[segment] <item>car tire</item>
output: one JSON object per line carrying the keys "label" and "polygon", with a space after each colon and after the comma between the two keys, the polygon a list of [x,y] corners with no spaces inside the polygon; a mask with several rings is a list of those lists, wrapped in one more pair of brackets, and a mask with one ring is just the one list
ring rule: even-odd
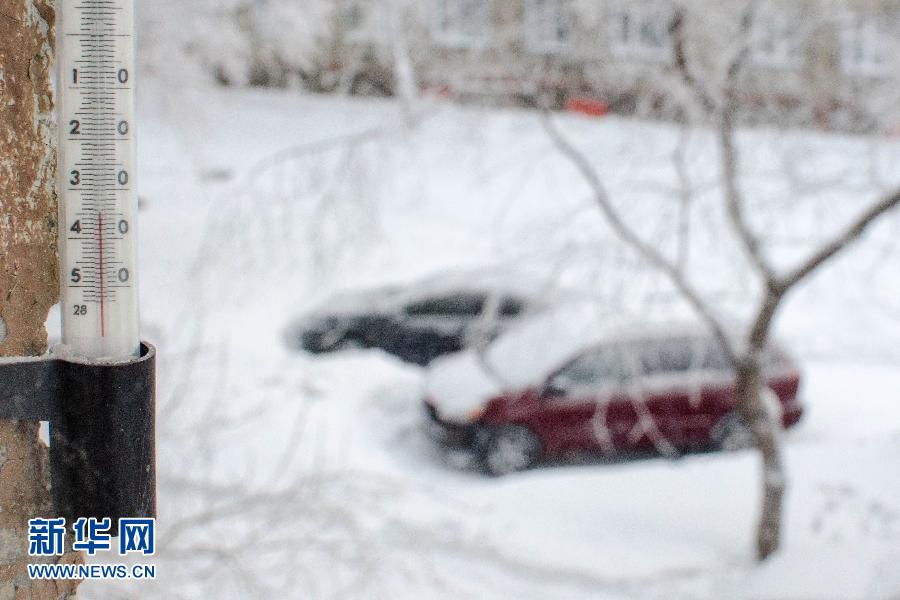
{"label": "car tire", "polygon": [[542,452],[541,443],[535,434],[527,427],[510,425],[497,428],[490,432],[483,446],[483,450],[481,454],[481,463],[484,471],[491,476],[497,477],[526,469],[532,466],[540,457]]}
{"label": "car tire", "polygon": [[714,426],[711,436],[713,444],[719,450],[730,452],[751,448],[754,446],[754,441],[752,431],[741,416],[736,412],[731,412],[724,417]]}

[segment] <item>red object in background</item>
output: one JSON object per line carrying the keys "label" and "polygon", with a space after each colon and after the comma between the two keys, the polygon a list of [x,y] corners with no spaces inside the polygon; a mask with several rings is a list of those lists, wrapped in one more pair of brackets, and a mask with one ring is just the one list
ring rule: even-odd
{"label": "red object in background", "polygon": [[609,113],[609,106],[603,101],[580,97],[574,97],[567,100],[565,107],[565,111],[578,113],[590,116],[603,117]]}
{"label": "red object in background", "polygon": [[[544,376],[543,383],[482,398],[481,409],[474,411],[466,422],[443,422],[434,399],[426,399],[426,406],[434,424],[433,432],[443,441],[471,448],[490,474],[499,475],[524,468],[541,459],[599,451],[603,453],[659,451],[666,448],[677,451],[710,448],[736,449],[753,443],[751,434],[737,413],[735,380],[723,354],[711,349],[705,355],[702,365],[694,365],[692,355],[682,351],[686,344],[661,337],[658,348],[651,343],[633,348],[630,354],[612,346],[584,350],[563,367]],[[796,426],[804,411],[798,397],[801,377],[794,362],[780,350],[772,349],[765,368],[766,404],[779,405],[783,427]],[[624,359],[631,355],[643,374],[629,377],[624,369]]]}
{"label": "red object in background", "polygon": [[[561,456],[571,452],[604,450],[649,451],[657,449],[651,436],[641,433],[639,406],[646,410],[662,438],[676,449],[700,448],[717,442],[717,427],[735,412],[735,387],[733,381],[714,378],[696,383],[699,387],[692,393],[689,387],[677,383],[649,390],[644,398],[634,398],[624,389],[605,397],[548,389],[535,388],[494,398],[489,402],[478,424],[490,427],[517,425],[526,427],[539,439],[543,457]],[[768,378],[767,385],[777,397],[782,407],[783,426],[787,428],[797,424],[802,415],[802,407],[797,399],[801,376],[795,370]],[[606,441],[610,447],[605,449],[597,432],[602,430],[609,436]]]}

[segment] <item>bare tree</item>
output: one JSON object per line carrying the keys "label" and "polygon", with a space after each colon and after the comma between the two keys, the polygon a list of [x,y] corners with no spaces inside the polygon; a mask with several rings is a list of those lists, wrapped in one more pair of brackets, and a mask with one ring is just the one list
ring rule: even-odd
{"label": "bare tree", "polygon": [[754,16],[755,2],[748,2],[738,14],[737,38],[740,42],[730,54],[723,70],[723,84],[718,88],[708,85],[709,79],[696,73],[703,68],[688,50],[689,38],[687,24],[692,15],[683,7],[675,12],[671,27],[673,46],[673,73],[682,90],[688,90],[694,104],[685,113],[696,115],[703,126],[713,125],[720,160],[719,182],[723,207],[728,218],[729,230],[751,265],[761,293],[752,316],[737,336],[732,335],[729,328],[678,258],[671,258],[648,236],[627,221],[611,197],[602,175],[587,156],[565,137],[549,117],[544,120],[546,129],[555,146],[571,163],[591,189],[594,202],[619,240],[665,276],[711,331],[729,359],[736,381],[736,410],[752,434],[762,462],[762,505],[756,537],[757,558],[765,559],[779,548],[786,479],[782,450],[778,434],[779,418],[768,409],[764,396],[764,352],[769,344],[774,320],[786,297],[812,274],[859,239],[879,218],[900,205],[900,189],[888,191],[868,205],[842,229],[788,269],[778,268],[769,257],[764,242],[747,217],[748,193],[741,186],[742,163],[737,138],[739,128],[737,91],[742,68],[749,51],[747,40]]}

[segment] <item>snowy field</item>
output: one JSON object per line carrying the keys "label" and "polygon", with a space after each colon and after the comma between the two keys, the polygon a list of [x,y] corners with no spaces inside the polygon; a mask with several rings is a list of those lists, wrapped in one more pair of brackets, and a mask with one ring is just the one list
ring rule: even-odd
{"label": "snowy field", "polygon": [[[422,434],[421,371],[373,350],[317,358],[288,352],[281,338],[285,324],[338,289],[409,280],[440,270],[502,264],[529,265],[586,290],[609,309],[682,312],[663,283],[614,242],[573,171],[554,152],[535,113],[482,111],[439,104],[424,106],[416,127],[408,130],[401,110],[389,102],[272,93],[184,91],[164,97],[148,86],[140,112],[142,307],[145,337],[160,348],[159,449],[160,493],[159,576],[152,586],[118,589],[102,583],[82,586],[84,597],[235,598],[446,598],[756,600],[900,600],[900,248],[900,216],[893,216],[791,298],[776,329],[803,364],[807,417],[786,439],[789,479],[784,550],[760,567],[753,560],[752,540],[758,502],[758,465],[752,452],[551,466],[495,480],[466,470],[462,458],[437,451]],[[805,135],[786,140],[755,131],[745,141],[767,149],[748,157],[753,169],[744,182],[760,199],[755,224],[772,242],[778,264],[788,264],[800,247],[829,233],[873,194],[872,163],[896,164],[897,143]],[[670,245],[674,173],[669,158],[682,133],[668,125],[568,117],[561,125],[600,165],[629,219]],[[700,284],[724,311],[741,316],[751,297],[738,253],[715,231],[715,200],[707,189],[716,164],[699,133],[697,160],[688,166],[697,195],[698,222],[712,224],[692,241],[691,263],[704,275]],[[795,197],[795,189],[774,174],[781,158],[801,177],[846,182],[846,190]]]}

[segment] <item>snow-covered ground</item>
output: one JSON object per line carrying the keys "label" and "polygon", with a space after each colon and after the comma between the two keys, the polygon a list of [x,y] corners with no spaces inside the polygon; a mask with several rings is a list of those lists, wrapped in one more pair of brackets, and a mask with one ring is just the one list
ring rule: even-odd
{"label": "snow-covered ground", "polygon": [[[160,346],[159,449],[160,489],[159,576],[153,585],[115,590],[106,584],[83,585],[85,597],[128,595],[173,598],[547,598],[749,600],[895,600],[900,598],[900,253],[900,219],[895,215],[873,231],[858,247],[794,294],[779,323],[778,334],[797,351],[804,368],[805,421],[786,438],[790,479],[784,550],[763,565],[754,563],[752,537],[758,503],[758,465],[752,452],[553,466],[495,480],[475,474],[432,446],[422,433],[421,371],[373,350],[317,358],[291,353],[282,342],[283,326],[337,289],[409,280],[443,269],[502,264],[533,265],[592,292],[608,310],[681,312],[665,285],[612,240],[573,171],[554,153],[536,114],[516,111],[490,112],[438,104],[426,107],[417,129],[406,130],[401,112],[390,102],[273,93],[185,91],[165,97],[148,85],[141,108],[141,287],[145,337]],[[765,145],[746,180],[760,199],[755,224],[771,238],[778,262],[788,264],[800,246],[833,230],[862,203],[850,188],[866,190],[864,157],[877,155],[889,165],[897,144],[799,134],[788,140],[754,131],[746,143]],[[674,127],[615,119],[596,121],[572,117],[562,125],[598,161],[631,222],[674,249],[671,152],[681,135]],[[740,256],[713,224],[696,237],[689,263],[702,275],[697,281],[725,311],[741,315],[753,291],[742,274]],[[790,162],[793,174],[825,178],[815,167],[839,174],[848,189],[790,202],[794,189],[776,177],[774,155]],[[716,222],[715,199],[704,188],[714,166],[699,133],[694,173],[699,223]]]}

